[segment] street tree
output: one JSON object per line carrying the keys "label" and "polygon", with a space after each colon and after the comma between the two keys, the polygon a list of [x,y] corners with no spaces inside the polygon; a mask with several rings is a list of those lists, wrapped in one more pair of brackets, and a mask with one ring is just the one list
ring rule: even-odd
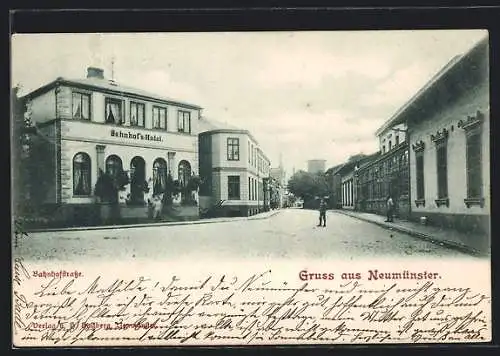
{"label": "street tree", "polygon": [[288,183],[288,189],[294,196],[299,197],[305,202],[310,202],[310,201],[330,195],[331,191],[330,185],[328,183],[328,179],[324,173],[318,173],[314,174],[306,172],[301,170],[295,173],[290,179]]}

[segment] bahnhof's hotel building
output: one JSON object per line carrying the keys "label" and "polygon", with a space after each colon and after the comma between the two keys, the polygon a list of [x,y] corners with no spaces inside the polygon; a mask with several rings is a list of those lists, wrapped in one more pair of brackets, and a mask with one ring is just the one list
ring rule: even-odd
{"label": "bahnhof's hotel building", "polygon": [[50,205],[80,206],[95,202],[94,187],[101,171],[113,175],[122,170],[128,172],[131,183],[127,187],[129,199],[140,203],[145,197],[139,183],[149,182],[151,190],[160,190],[166,183],[168,173],[182,184],[198,169],[198,120],[202,109],[198,106],[162,97],[133,88],[126,87],[105,78],[103,69],[88,67],[86,79],[71,79],[59,78],[35,90],[24,97],[31,109],[31,119],[36,130],[33,154],[44,163],[39,165],[36,180],[35,196],[38,203]]}

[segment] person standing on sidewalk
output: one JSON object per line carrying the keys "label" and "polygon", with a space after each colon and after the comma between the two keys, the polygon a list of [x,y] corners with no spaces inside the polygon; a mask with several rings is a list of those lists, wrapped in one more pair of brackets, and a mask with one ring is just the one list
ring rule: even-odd
{"label": "person standing on sidewalk", "polygon": [[319,222],[318,227],[322,227],[320,226],[326,227],[326,215],[327,205],[324,199],[322,199],[320,200],[319,209]]}
{"label": "person standing on sidewalk", "polygon": [[387,215],[387,219],[384,221],[387,222],[393,222],[394,203],[391,196],[390,195],[387,198],[386,205]]}

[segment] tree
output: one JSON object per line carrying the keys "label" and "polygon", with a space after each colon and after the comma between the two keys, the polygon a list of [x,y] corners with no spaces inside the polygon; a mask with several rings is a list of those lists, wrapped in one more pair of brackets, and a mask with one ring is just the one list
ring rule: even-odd
{"label": "tree", "polygon": [[288,189],[294,196],[302,198],[305,201],[309,201],[313,199],[330,195],[331,191],[330,185],[324,173],[311,174],[303,171],[299,171],[293,175],[290,179],[288,183]]}

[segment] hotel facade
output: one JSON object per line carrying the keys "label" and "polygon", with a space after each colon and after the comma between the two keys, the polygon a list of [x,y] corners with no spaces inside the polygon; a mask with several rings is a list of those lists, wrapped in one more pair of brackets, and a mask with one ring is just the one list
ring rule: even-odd
{"label": "hotel facade", "polygon": [[194,174],[198,166],[198,121],[202,107],[154,95],[138,89],[126,87],[105,78],[103,70],[90,67],[87,71],[87,78],[73,80],[60,78],[26,95],[23,100],[30,105],[31,119],[37,131],[33,138],[32,159],[40,162],[32,195],[37,204],[59,207],[64,206],[65,214],[72,214],[75,208],[95,203],[94,187],[100,175],[104,172],[115,177],[123,171],[128,173],[130,182],[118,199],[123,203],[125,199],[132,203],[143,204],[146,197],[143,188],[146,183],[153,194],[165,189],[168,174],[182,185]]}
{"label": "hotel facade", "polygon": [[201,127],[199,137],[199,168],[201,183],[199,191],[200,201],[200,211],[202,215],[221,216],[250,216],[269,209],[270,201],[270,188],[269,183],[271,163],[260,147],[257,141],[249,131],[218,123],[202,118],[200,122]]}

